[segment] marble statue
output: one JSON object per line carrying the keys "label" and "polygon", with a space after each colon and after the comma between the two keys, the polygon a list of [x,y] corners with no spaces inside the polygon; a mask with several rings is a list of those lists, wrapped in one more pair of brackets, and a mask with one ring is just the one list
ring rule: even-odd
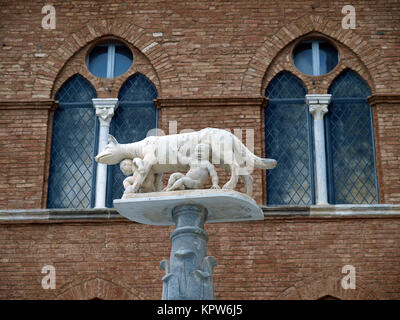
{"label": "marble statue", "polygon": [[187,163],[191,169],[185,175],[179,172],[171,174],[167,186],[163,191],[183,190],[188,189],[202,189],[211,176],[212,182],[212,189],[220,189],[218,182],[218,176],[214,165],[209,162],[209,146],[205,144],[199,144],[195,146],[194,154],[194,158],[187,157],[178,152],[178,162],[183,164]]}
{"label": "marble statue", "polygon": [[[143,173],[143,161],[139,158],[132,159],[134,160],[129,159],[125,159],[121,161],[120,165],[120,169],[124,175],[129,176],[123,180],[123,185],[126,193],[131,193],[133,186]],[[162,175],[156,174],[150,170],[142,184],[140,188],[140,192],[145,193],[152,192],[156,192],[161,190],[161,179]]]}
{"label": "marble statue", "polygon": [[[251,173],[254,168],[273,169],[277,162],[273,159],[261,158],[255,155],[234,135],[228,131],[215,128],[206,128],[199,131],[163,136],[150,136],[140,141],[126,144],[119,144],[113,136],[109,135],[109,143],[95,158],[97,162],[111,165],[119,163],[125,159],[140,158],[140,169],[136,170],[133,178],[128,180],[126,184],[133,183],[129,186],[129,192],[137,193],[143,185],[150,173],[148,184],[153,179],[150,175],[161,175],[165,173],[187,172],[186,176],[180,175],[175,175],[174,184],[180,180],[178,184],[187,188],[196,187],[192,180],[197,180],[198,186],[203,185],[203,181],[206,177],[204,168],[195,168],[192,163],[194,158],[193,153],[198,145],[206,145],[209,153],[209,163],[217,164],[222,168],[229,171],[231,175],[229,180],[222,189],[234,190],[240,176],[244,181],[246,194],[251,196],[253,180]],[[213,188],[216,188],[216,177],[210,165],[207,170],[213,180]],[[187,161],[188,152],[191,160]],[[146,190],[152,189],[145,186]]]}
{"label": "marble statue", "polygon": [[[164,259],[160,265],[165,272],[163,279],[162,300],[214,300],[213,272],[218,263],[215,258],[207,255],[206,247],[208,236],[204,229],[205,223],[264,220],[264,212],[251,197],[253,179],[251,173],[254,168],[271,169],[277,165],[274,159],[264,159],[256,156],[235,136],[229,132],[221,129],[207,128],[199,131],[165,136],[150,136],[136,143],[120,144],[110,134],[108,145],[96,157],[96,161],[105,164],[120,164],[121,171],[128,176],[123,182],[125,189],[122,199],[114,199],[114,206],[119,213],[130,220],[151,225],[175,225],[176,229],[171,234],[171,251],[169,259]],[[231,172],[230,180],[223,186],[223,190],[214,190],[220,189],[216,166]],[[161,192],[157,192],[161,187],[161,176],[165,173],[171,173],[167,187]],[[240,176],[244,181],[247,195],[234,190]],[[203,190],[211,178],[212,190]]]}

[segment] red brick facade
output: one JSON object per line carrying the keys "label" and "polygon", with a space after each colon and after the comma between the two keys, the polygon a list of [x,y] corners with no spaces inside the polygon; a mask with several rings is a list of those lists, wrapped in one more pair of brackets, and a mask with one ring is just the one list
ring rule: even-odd
{"label": "red brick facade", "polygon": [[[209,237],[208,254],[217,257],[218,265],[215,269],[214,281],[216,288],[216,299],[317,299],[328,295],[343,299],[398,299],[400,276],[398,267],[399,219],[379,217],[371,218],[340,218],[276,217],[267,219],[263,222],[219,224],[211,224],[206,227]],[[130,222],[70,223],[3,225],[0,240],[2,272],[7,274],[1,281],[0,298],[47,299],[90,299],[94,298],[111,299],[161,299],[161,279],[164,274],[159,265],[161,260],[169,257],[169,235],[174,228],[148,226]],[[41,286],[42,275],[41,270],[44,265],[53,265],[56,270],[56,290],[43,290]],[[356,290],[344,290],[340,284],[343,277],[342,269],[343,265],[353,265],[356,269]]]}
{"label": "red brick facade", "polygon": [[[55,93],[67,79],[78,72],[96,88],[98,97],[117,97],[122,84],[133,74],[139,72],[152,81],[158,91],[159,127],[168,133],[169,121],[177,121],[178,130],[217,127],[225,129],[254,129],[254,150],[257,155],[265,155],[264,127],[265,89],[273,77],[282,70],[288,70],[302,80],[309,93],[326,93],[333,80],[347,67],[355,71],[370,85],[372,96],[369,101],[373,111],[374,128],[380,202],[384,204],[400,204],[400,34],[399,28],[400,4],[396,1],[355,1],[356,29],[342,29],[341,24],[344,15],[341,11],[347,1],[208,1],[128,1],[116,0],[69,2],[55,0],[56,26],[55,30],[45,30],[41,26],[43,0],[1,2],[0,7],[2,23],[0,62],[0,210],[46,208],[53,114],[58,104],[54,101]],[[294,216],[283,218],[270,218],[261,223],[212,225],[207,228],[210,237],[209,253],[217,257],[219,263],[215,276],[217,299],[271,299],[278,298],[313,299],[329,295],[341,298],[399,299],[400,286],[399,253],[399,216],[367,218],[315,218]],[[156,299],[160,297],[162,272],[158,267],[159,261],[169,256],[168,237],[172,229],[151,227],[127,222],[30,224],[7,223],[0,223],[0,273],[0,298],[55,298]],[[328,39],[339,50],[340,63],[326,75],[314,78],[298,71],[291,60],[291,53],[295,44],[311,35]],[[127,73],[112,79],[100,79],[89,73],[85,63],[86,56],[94,45],[109,38],[122,41],[132,50],[134,63]],[[358,290],[344,290],[340,288],[341,267],[347,263],[357,267]],[[54,264],[57,271],[57,290],[42,290],[40,268],[46,264]],[[257,169],[254,173],[254,197],[259,204],[266,204],[265,174]]]}

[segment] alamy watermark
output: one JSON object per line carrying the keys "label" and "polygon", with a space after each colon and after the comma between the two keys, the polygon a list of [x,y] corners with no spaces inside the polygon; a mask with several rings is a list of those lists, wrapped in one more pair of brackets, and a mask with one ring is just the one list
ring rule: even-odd
{"label": "alamy watermark", "polygon": [[[46,15],[42,19],[41,24],[43,29],[50,30],[56,29],[56,11],[54,5],[47,4],[42,7],[41,13]],[[356,11],[354,6],[350,5],[346,5],[342,7],[341,13],[345,15],[342,19],[341,24],[343,29],[356,29]],[[147,51],[151,47],[158,43],[154,42],[144,49],[143,52]]]}
{"label": "alamy watermark", "polygon": [[[239,174],[249,174],[253,172],[258,157],[254,156],[255,136],[255,130],[252,128],[236,128],[232,130],[228,129],[209,129],[217,131],[214,135],[196,135],[191,138],[182,138],[178,135],[177,126],[177,121],[169,121],[169,138],[165,144],[156,144],[157,148],[156,152],[159,164],[178,164],[178,152],[185,155],[189,154],[190,159],[197,159],[196,148],[199,144],[206,144],[211,147],[209,157],[212,164],[229,165],[236,164],[240,166],[239,170]],[[165,132],[159,128],[148,130],[146,137],[155,136],[166,136]],[[181,134],[188,134],[197,132],[193,129],[185,129],[178,132]]]}
{"label": "alamy watermark", "polygon": [[343,274],[347,274],[346,276],[342,278],[341,283],[342,288],[346,290],[351,289],[356,289],[356,270],[354,266],[350,265],[346,265],[342,267],[342,272]]}
{"label": "alamy watermark", "polygon": [[346,5],[342,7],[342,14],[346,14],[345,15],[342,19],[342,28],[345,29],[355,29],[356,27],[356,14],[355,7],[351,5]]}
{"label": "alamy watermark", "polygon": [[42,20],[41,24],[43,29],[50,30],[52,30],[56,28],[56,11],[54,6],[52,5],[45,5],[44,7],[43,5],[41,12],[46,15],[42,18]]}
{"label": "alamy watermark", "polygon": [[41,285],[42,283],[42,288],[46,290],[51,289],[56,289],[56,271],[54,266],[52,265],[46,265],[41,269],[41,273],[43,274],[47,274],[42,278]]}

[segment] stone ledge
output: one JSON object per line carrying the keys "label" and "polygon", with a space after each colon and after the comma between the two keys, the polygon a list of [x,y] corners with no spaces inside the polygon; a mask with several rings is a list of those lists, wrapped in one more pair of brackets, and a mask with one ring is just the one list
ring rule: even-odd
{"label": "stone ledge", "polygon": [[271,217],[281,217],[306,216],[312,218],[387,218],[400,217],[400,205],[383,204],[367,205],[356,205],[350,204],[348,205],[323,205],[301,206],[279,206],[275,207],[269,206],[261,206],[264,213],[264,219]]}
{"label": "stone ledge", "polygon": [[372,108],[380,105],[383,104],[399,105],[400,103],[400,94],[375,94],[373,95],[368,97],[368,101]]}
{"label": "stone ledge", "polygon": [[41,100],[0,100],[0,110],[48,110],[53,111],[57,109],[59,104],[58,105],[58,101],[55,101],[51,99],[43,99]]}
{"label": "stone ledge", "polygon": [[[400,205],[379,204],[381,205],[335,205],[313,206],[284,206],[274,207],[260,206],[264,214],[264,220],[285,219],[360,219],[377,218],[382,219],[389,218],[400,219]],[[122,216],[113,208],[105,208],[103,209],[35,209],[13,210],[0,210],[0,224],[33,223],[75,223],[88,222],[93,223],[118,222],[135,223]],[[254,223],[262,223],[261,221]]]}
{"label": "stone ledge", "polygon": [[155,104],[158,109],[170,107],[191,107],[189,108],[210,107],[218,108],[225,107],[258,107],[265,108],[269,102],[268,98],[260,96],[250,96],[238,97],[233,96],[229,97],[218,97],[178,98],[158,98],[154,100]]}
{"label": "stone ledge", "polygon": [[0,210],[0,224],[9,223],[55,223],[78,222],[96,222],[119,221],[130,221],[123,217],[113,208],[105,208],[103,209],[43,209],[9,210]]}

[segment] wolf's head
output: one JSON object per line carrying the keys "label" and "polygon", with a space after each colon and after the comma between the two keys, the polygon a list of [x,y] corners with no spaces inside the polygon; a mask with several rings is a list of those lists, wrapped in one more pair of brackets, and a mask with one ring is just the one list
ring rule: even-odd
{"label": "wolf's head", "polygon": [[95,158],[95,160],[99,163],[107,164],[111,165],[116,164],[120,162],[124,159],[124,155],[121,146],[117,141],[112,135],[108,135],[108,143],[105,147]]}

